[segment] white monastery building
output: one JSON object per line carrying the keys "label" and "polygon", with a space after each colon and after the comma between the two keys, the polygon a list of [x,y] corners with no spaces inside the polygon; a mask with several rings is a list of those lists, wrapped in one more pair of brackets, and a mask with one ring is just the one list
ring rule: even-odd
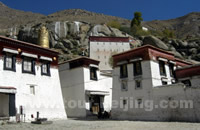
{"label": "white monastery building", "polygon": [[110,112],[111,111],[112,91],[112,77],[111,73],[104,73],[99,70],[99,61],[85,57],[78,57],[80,58],[73,59],[59,64],[59,71],[61,83],[63,98],[64,96],[65,107],[68,117],[78,117],[78,118],[91,116],[98,115],[98,113]]}
{"label": "white monastery building", "polygon": [[106,37],[90,36],[89,39],[89,57],[96,60],[100,61],[100,62],[99,66],[100,70],[112,70],[112,66],[111,68],[109,61],[113,54],[117,54],[117,53],[126,51],[131,49],[130,48],[129,37]]}
{"label": "white monastery building", "polygon": [[199,103],[200,95],[200,65],[193,65],[181,60],[174,57],[174,54],[168,52],[148,45],[131,50],[117,54],[113,56],[114,63],[113,78],[113,86],[112,109],[112,118],[115,119],[142,120],[165,121],[200,121],[200,101]]}
{"label": "white monastery building", "polygon": [[41,118],[56,119],[65,119],[66,117],[62,95],[59,77],[58,68],[58,53],[49,49],[44,48],[37,45],[32,44],[16,40],[11,39],[6,37],[0,36],[0,107],[0,117],[10,117],[10,119],[15,119],[16,114],[19,114],[27,120],[25,121],[36,119],[36,113],[39,112]]}

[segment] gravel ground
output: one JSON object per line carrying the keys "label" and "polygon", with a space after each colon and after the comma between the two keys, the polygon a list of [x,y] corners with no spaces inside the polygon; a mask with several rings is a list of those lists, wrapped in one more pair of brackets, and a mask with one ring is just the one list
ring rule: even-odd
{"label": "gravel ground", "polygon": [[69,120],[65,120],[53,121],[53,124],[45,125],[39,125],[28,123],[8,124],[0,125],[0,130],[28,130],[69,130],[103,130],[129,130],[127,129],[136,130],[200,130],[200,123],[192,123],[172,122],[154,122],[134,121],[119,121],[113,120],[115,121],[109,120],[83,120],[67,119]]}

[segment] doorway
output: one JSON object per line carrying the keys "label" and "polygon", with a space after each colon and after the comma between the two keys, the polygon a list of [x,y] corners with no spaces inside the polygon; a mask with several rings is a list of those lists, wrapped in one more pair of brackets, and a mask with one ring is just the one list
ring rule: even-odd
{"label": "doorway", "polygon": [[104,96],[98,95],[90,95],[89,99],[90,105],[90,110],[93,115],[98,115],[98,114],[103,112],[104,110],[103,101],[104,103]]}

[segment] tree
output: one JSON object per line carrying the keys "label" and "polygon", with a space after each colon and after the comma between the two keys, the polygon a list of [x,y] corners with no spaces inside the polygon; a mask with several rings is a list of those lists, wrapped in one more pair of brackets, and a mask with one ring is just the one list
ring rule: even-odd
{"label": "tree", "polygon": [[135,25],[139,27],[141,27],[141,23],[143,20],[141,12],[135,12],[134,15],[134,17],[131,22],[131,28]]}
{"label": "tree", "polygon": [[148,31],[144,31],[142,28],[141,23],[143,20],[141,12],[135,12],[134,15],[134,17],[131,22],[130,29],[132,35],[137,37],[142,36],[149,35],[149,32]]}

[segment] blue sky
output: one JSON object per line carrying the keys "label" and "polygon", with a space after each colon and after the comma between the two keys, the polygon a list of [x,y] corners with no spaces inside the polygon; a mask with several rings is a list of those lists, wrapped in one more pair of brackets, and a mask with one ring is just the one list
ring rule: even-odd
{"label": "blue sky", "polygon": [[181,16],[182,16],[191,12],[200,12],[200,0],[122,0],[124,1],[118,0],[97,0],[99,1],[91,0],[2,0],[0,1],[12,8],[27,11],[44,14],[47,15],[61,10],[70,9],[83,9],[94,12],[101,13],[108,15],[117,16],[124,18],[131,19],[133,18],[133,12],[138,11],[142,12],[143,17],[144,21],[159,20],[163,20],[175,18]]}

